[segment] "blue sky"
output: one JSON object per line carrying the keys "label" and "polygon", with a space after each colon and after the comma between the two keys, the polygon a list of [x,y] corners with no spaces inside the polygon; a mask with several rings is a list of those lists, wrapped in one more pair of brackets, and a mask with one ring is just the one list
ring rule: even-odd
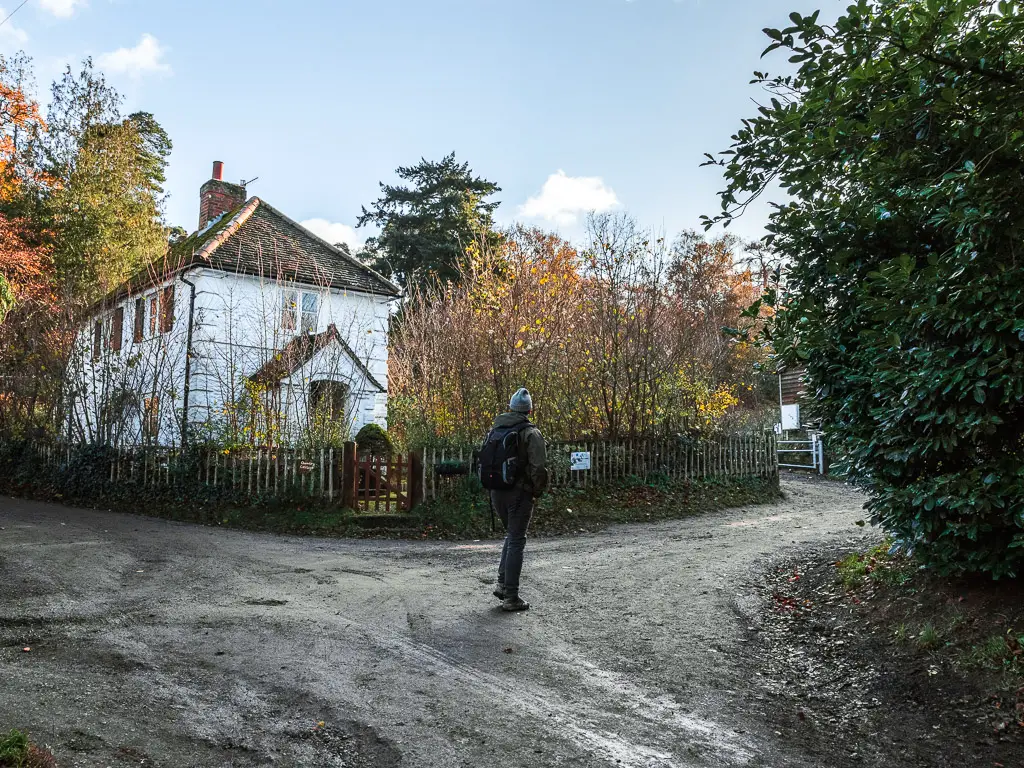
{"label": "blue sky", "polygon": [[[824,17],[834,16],[841,6],[836,0],[380,0],[357,2],[344,0],[31,0],[0,29],[0,52],[23,49],[35,58],[37,79],[43,90],[65,64],[92,54],[125,98],[125,111],[150,110],[175,142],[168,174],[168,221],[193,230],[198,218],[198,186],[209,177],[212,160],[223,160],[226,180],[259,177],[250,190],[297,220],[309,221],[331,240],[365,238],[367,230],[350,231],[361,207],[377,198],[379,180],[392,181],[394,168],[452,152],[501,187],[498,221],[520,220],[577,237],[586,209],[627,210],[646,226],[669,233],[698,226],[700,214],[717,211],[720,179],[714,169],[698,168],[703,152],[725,149],[741,118],[754,114],[757,91],[747,84],[753,69],[785,67],[784,56],[760,61],[764,26],[785,26],[789,11],[822,8]],[[744,237],[760,236],[766,208],[763,204],[733,228]],[[0,0],[2,19],[21,1]]]}

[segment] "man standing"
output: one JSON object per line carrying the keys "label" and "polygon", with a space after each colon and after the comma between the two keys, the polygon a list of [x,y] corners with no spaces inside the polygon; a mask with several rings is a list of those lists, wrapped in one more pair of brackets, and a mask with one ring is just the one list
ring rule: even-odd
{"label": "man standing", "polygon": [[481,452],[480,463],[481,482],[490,492],[492,504],[506,529],[494,595],[502,601],[501,608],[506,611],[526,610],[530,605],[519,597],[520,576],[528,528],[536,501],[548,488],[545,444],[539,429],[528,419],[533,410],[532,396],[527,389],[522,388],[511,397],[509,411],[497,417]]}

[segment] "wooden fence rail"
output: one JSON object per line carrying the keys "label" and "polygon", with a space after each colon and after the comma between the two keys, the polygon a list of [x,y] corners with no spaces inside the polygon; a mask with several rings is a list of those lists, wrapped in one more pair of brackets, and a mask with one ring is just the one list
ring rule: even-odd
{"label": "wooden fence rail", "polygon": [[[436,498],[445,482],[442,465],[455,463],[462,474],[471,470],[475,446],[450,449],[427,449],[418,453],[388,456],[360,454],[355,443],[346,443],[344,448],[251,448],[231,450],[204,448],[182,454],[176,449],[157,447],[109,449],[106,469],[110,482],[155,488],[174,486],[194,472],[196,482],[252,498],[293,497],[316,499],[365,512],[388,513],[407,511],[424,498]],[[772,477],[779,471],[774,433],[695,438],[646,438],[615,440],[591,439],[549,442],[547,446],[552,487],[586,487],[617,483],[632,477],[684,482],[714,477]],[[33,443],[31,449],[37,460],[50,465],[68,465],[76,459],[79,447],[50,443]],[[580,461],[572,463],[574,453]]]}
{"label": "wooden fence rail", "polygon": [[[588,487],[620,482],[632,476],[650,480],[661,477],[674,482],[684,482],[713,477],[771,477],[778,474],[776,436],[770,432],[694,439],[675,438],[593,439],[548,442],[547,451],[552,487]],[[452,463],[463,464],[472,463],[474,447],[465,446],[460,448],[430,449],[424,452],[422,480],[426,498],[435,498],[443,482],[435,468]],[[573,454],[583,454],[589,469],[574,469],[571,460]]]}
{"label": "wooden fence rail", "polygon": [[[340,499],[343,482],[342,450],[331,447],[307,450],[287,448],[260,448],[233,450],[201,449],[183,454],[176,449],[161,447],[109,448],[105,461],[109,482],[157,488],[170,486],[195,476],[196,482],[250,496],[296,495],[311,498]],[[80,447],[35,442],[31,449],[38,460],[48,465],[71,464],[77,457]]]}

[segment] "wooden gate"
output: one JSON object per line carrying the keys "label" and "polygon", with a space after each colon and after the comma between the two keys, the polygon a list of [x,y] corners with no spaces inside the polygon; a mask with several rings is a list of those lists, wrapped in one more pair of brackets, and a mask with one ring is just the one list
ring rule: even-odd
{"label": "wooden gate", "polygon": [[401,454],[389,455],[367,454],[358,457],[356,499],[358,511],[380,514],[406,512],[412,508],[412,475],[411,468],[414,462],[410,456]]}

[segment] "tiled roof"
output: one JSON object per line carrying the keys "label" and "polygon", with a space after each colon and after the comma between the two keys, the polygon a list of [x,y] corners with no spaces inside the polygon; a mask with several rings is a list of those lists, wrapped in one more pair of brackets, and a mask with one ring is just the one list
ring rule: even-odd
{"label": "tiled roof", "polygon": [[168,254],[135,275],[106,298],[103,303],[110,303],[127,294],[136,293],[173,274],[198,266],[202,266],[271,279],[290,281],[323,287],[346,289],[396,298],[400,292],[398,287],[353,257],[344,246],[338,247],[326,242],[259,198],[254,197],[173,246]]}
{"label": "tiled roof", "polygon": [[299,334],[248,378],[252,381],[261,384],[275,383],[295,372],[331,343],[336,340],[366,378],[368,382],[383,392],[386,388],[380,384],[341,336],[334,324],[330,324],[324,332],[317,334]]}
{"label": "tiled roof", "polygon": [[208,242],[191,254],[191,262],[224,270],[326,287],[343,288],[381,295],[398,296],[399,289],[380,275],[351,256],[346,248],[331,245],[258,198],[251,198],[244,206],[224,216],[239,218],[237,224],[228,226],[214,237],[217,243]]}

